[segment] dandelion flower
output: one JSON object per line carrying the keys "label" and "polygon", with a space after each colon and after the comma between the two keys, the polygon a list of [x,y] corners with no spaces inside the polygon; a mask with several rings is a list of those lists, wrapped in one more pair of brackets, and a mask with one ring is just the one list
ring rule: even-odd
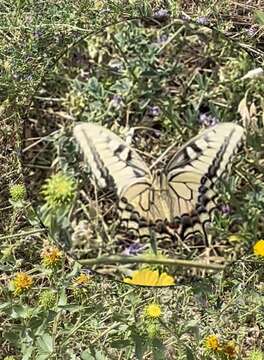
{"label": "dandelion flower", "polygon": [[53,267],[59,264],[59,263],[62,258],[62,253],[57,247],[53,246],[46,246],[43,250],[41,254],[42,260],[43,265],[48,268],[49,267]]}
{"label": "dandelion flower", "polygon": [[87,285],[90,281],[91,280],[91,276],[88,275],[84,273],[81,273],[79,276],[74,279],[73,280],[73,284],[76,286],[83,286]]}
{"label": "dandelion flower", "polygon": [[255,255],[260,256],[264,256],[264,240],[259,240],[254,246],[253,248],[254,252]]}
{"label": "dandelion flower", "polygon": [[14,202],[16,202],[20,201],[24,199],[26,195],[26,189],[24,184],[16,184],[11,186],[10,185],[9,191],[11,198]]}
{"label": "dandelion flower", "polygon": [[134,285],[153,286],[168,286],[175,285],[174,278],[166,273],[159,274],[159,272],[148,269],[141,269],[143,270],[134,271],[132,275],[132,279],[130,278],[125,278],[123,282]]}
{"label": "dandelion flower", "polygon": [[48,208],[52,209],[56,209],[56,208],[69,203],[74,196],[75,184],[73,180],[69,177],[61,173],[58,173],[49,178],[43,186],[41,191],[44,197],[47,204]]}
{"label": "dandelion flower", "polygon": [[216,351],[220,349],[220,343],[218,337],[215,335],[210,335],[205,338],[205,340],[204,345],[207,350],[211,350]]}
{"label": "dandelion flower", "polygon": [[15,278],[12,280],[11,281],[11,286],[13,287],[15,296],[16,295],[19,295],[32,287],[33,283],[33,278],[24,272],[19,272],[21,273],[17,273]]}
{"label": "dandelion flower", "polygon": [[226,343],[228,344],[225,344],[223,348],[223,352],[228,356],[231,357],[235,357],[237,353],[237,346],[235,342],[236,341],[231,340]]}
{"label": "dandelion flower", "polygon": [[159,305],[155,303],[154,303],[147,305],[145,308],[145,314],[147,317],[155,319],[160,317],[161,315],[161,309]]}

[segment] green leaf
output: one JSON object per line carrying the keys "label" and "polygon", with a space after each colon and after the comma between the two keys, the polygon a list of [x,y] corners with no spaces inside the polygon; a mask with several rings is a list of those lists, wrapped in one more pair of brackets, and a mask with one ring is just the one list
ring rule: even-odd
{"label": "green leaf", "polygon": [[64,309],[62,310],[66,310],[70,312],[70,313],[79,312],[80,312],[81,309],[83,309],[83,307],[79,305],[73,304],[67,304],[63,306],[61,306],[59,307]]}
{"label": "green leaf", "polygon": [[118,81],[111,87],[111,91],[115,92],[119,95],[121,95],[126,96],[129,92],[133,84],[132,83],[128,78],[124,78]]}
{"label": "green leaf", "polygon": [[[34,348],[34,347],[26,345],[28,344],[23,344],[22,348],[21,350],[23,355],[22,360],[28,360],[32,359],[32,355]],[[23,351],[24,349],[25,347],[25,352]]]}
{"label": "green leaf", "polygon": [[123,322],[126,323],[127,319],[126,315],[124,314],[123,314],[116,313],[112,315],[114,316],[112,317],[113,321]]}
{"label": "green leaf", "polygon": [[81,353],[81,359],[84,360],[95,360],[95,359],[92,355],[89,350],[85,350],[85,351]]}
{"label": "green leaf", "polygon": [[15,305],[12,307],[11,318],[16,319],[20,318],[24,319],[28,317],[29,313],[30,307],[21,305]]}
{"label": "green leaf", "polygon": [[91,77],[93,78],[90,78],[87,84],[87,88],[89,92],[89,94],[96,98],[102,98],[104,94],[104,90],[102,84],[98,82],[98,81],[95,77]]}
{"label": "green leaf", "polygon": [[71,272],[67,274],[66,278],[67,280],[71,280],[72,278],[73,277],[77,275],[80,271],[82,267],[81,264],[80,265],[78,262],[74,263],[71,271]]}
{"label": "green leaf", "polygon": [[96,351],[95,354],[95,359],[98,360],[110,360],[106,357],[105,356],[101,351],[100,351]]}
{"label": "green leaf", "polygon": [[6,310],[11,307],[11,303],[10,302],[7,302],[0,304],[0,312],[2,310]]}
{"label": "green leaf", "polygon": [[51,335],[47,333],[46,332],[43,336],[39,337],[38,336],[37,343],[38,347],[40,351],[38,352],[43,353],[44,353],[43,355],[47,354],[51,354],[53,350],[53,346],[52,339]]}
{"label": "green leaf", "polygon": [[28,325],[30,329],[34,334],[34,337],[39,337],[43,335],[46,332],[47,324],[54,320],[55,316],[58,315],[54,312],[52,311],[48,311],[44,310],[46,311],[40,311],[38,315],[39,316],[33,316],[30,320],[28,324]]}
{"label": "green leaf", "polygon": [[256,22],[260,24],[260,25],[264,25],[264,12],[259,10],[256,10],[254,15],[255,15]]}
{"label": "green leaf", "polygon": [[61,290],[59,294],[58,307],[65,307],[63,306],[67,305],[67,298],[65,289],[64,288],[62,289]]}
{"label": "green leaf", "polygon": [[195,360],[195,358],[193,352],[191,348],[187,346],[185,346],[186,356],[186,360]]}
{"label": "green leaf", "polygon": [[131,341],[129,340],[118,340],[111,342],[111,346],[112,348],[121,349],[131,345]]}
{"label": "green leaf", "polygon": [[81,358],[83,360],[108,360],[108,356],[107,358],[101,351],[94,349],[96,348],[91,347],[90,350],[86,350],[82,353]]}
{"label": "green leaf", "polygon": [[19,344],[20,339],[19,332],[14,330],[10,331],[9,331],[5,333],[5,338],[11,343],[17,346],[18,342]]}
{"label": "green leaf", "polygon": [[132,337],[135,344],[135,353],[137,360],[139,360],[143,359],[143,357],[146,347],[145,342],[143,337],[136,333],[133,333]]}
{"label": "green leaf", "polygon": [[50,357],[50,353],[42,353],[38,354],[35,358],[37,360],[48,360]]}
{"label": "green leaf", "polygon": [[165,348],[161,340],[157,338],[155,339],[153,339],[153,344],[152,349],[153,359],[156,360],[166,360],[165,353]]}

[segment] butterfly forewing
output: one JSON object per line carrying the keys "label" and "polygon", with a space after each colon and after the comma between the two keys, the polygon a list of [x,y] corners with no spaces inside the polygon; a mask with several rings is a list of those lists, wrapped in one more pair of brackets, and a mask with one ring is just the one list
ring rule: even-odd
{"label": "butterfly forewing", "polygon": [[97,182],[100,187],[105,188],[110,184],[114,183],[118,195],[121,196],[123,189],[127,187],[128,184],[132,184],[135,180],[147,177],[151,177],[150,172],[147,166],[138,154],[129,147],[123,140],[108,129],[92,123],[80,123],[75,126],[73,133],[79,144]]}

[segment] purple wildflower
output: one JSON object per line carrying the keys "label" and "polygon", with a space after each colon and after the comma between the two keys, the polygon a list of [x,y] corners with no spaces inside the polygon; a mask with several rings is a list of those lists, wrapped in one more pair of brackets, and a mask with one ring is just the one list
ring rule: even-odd
{"label": "purple wildflower", "polygon": [[157,106],[150,106],[148,109],[147,113],[149,116],[156,117],[160,115],[161,111],[161,109]]}
{"label": "purple wildflower", "polygon": [[33,33],[33,35],[36,39],[40,39],[43,35],[43,31],[39,30],[35,30]]}
{"label": "purple wildflower", "polygon": [[111,105],[111,107],[116,108],[114,109],[119,110],[123,105],[122,97],[119,95],[114,95],[110,103]]}
{"label": "purple wildflower", "polygon": [[161,9],[155,12],[154,13],[154,18],[158,20],[166,20],[169,16],[168,10],[164,9]]}
{"label": "purple wildflower", "polygon": [[132,244],[127,248],[123,251],[123,255],[127,256],[136,255],[144,249],[144,246],[143,246],[138,243],[133,243],[135,244]]}
{"label": "purple wildflower", "polygon": [[246,29],[246,33],[249,37],[253,37],[256,33],[257,29],[253,26],[252,26],[248,29]]}
{"label": "purple wildflower", "polygon": [[230,206],[228,205],[230,204],[223,204],[220,206],[220,210],[222,214],[230,214],[231,210]]}
{"label": "purple wildflower", "polygon": [[209,23],[209,19],[207,17],[203,16],[200,16],[202,17],[198,17],[196,20],[196,24],[197,23],[201,25],[208,25]]}
{"label": "purple wildflower", "polygon": [[157,40],[157,44],[164,44],[168,39],[168,35],[164,34],[162,34]]}
{"label": "purple wildflower", "polygon": [[198,121],[200,124],[205,126],[206,127],[210,127],[215,125],[220,121],[217,118],[207,113],[203,113],[201,114],[200,115]]}
{"label": "purple wildflower", "polygon": [[82,269],[82,272],[88,275],[93,275],[94,273],[94,271],[92,269],[88,268],[84,269]]}
{"label": "purple wildflower", "polygon": [[183,12],[180,16],[180,19],[184,21],[190,21],[191,19],[192,18],[188,15],[184,13]]}

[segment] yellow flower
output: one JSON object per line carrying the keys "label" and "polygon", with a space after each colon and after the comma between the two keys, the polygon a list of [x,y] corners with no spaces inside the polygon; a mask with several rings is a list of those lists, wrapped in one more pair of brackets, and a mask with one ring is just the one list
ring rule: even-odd
{"label": "yellow flower", "polygon": [[15,295],[19,295],[20,294],[26,290],[30,289],[32,287],[33,281],[32,277],[28,275],[24,272],[19,272],[21,273],[17,273],[15,278],[11,281],[11,284],[14,289],[14,293]]}
{"label": "yellow flower", "polygon": [[204,345],[206,349],[216,351],[220,349],[220,343],[218,337],[215,335],[210,335],[205,338],[205,342]]}
{"label": "yellow flower", "polygon": [[264,256],[264,240],[259,240],[254,246],[253,248],[254,252],[255,255],[260,256]]}
{"label": "yellow flower", "polygon": [[230,357],[235,357],[237,353],[237,347],[236,343],[232,340],[231,340],[226,343],[228,344],[225,344],[223,348],[223,352]]}
{"label": "yellow flower", "polygon": [[159,281],[159,286],[168,286],[175,285],[175,282],[172,276],[171,276],[166,273],[162,273],[160,276]]}
{"label": "yellow flower", "polygon": [[57,265],[60,261],[62,257],[62,253],[57,247],[51,246],[46,246],[43,250],[41,254],[42,260],[43,265],[46,267],[52,267]]}
{"label": "yellow flower", "polygon": [[151,318],[159,318],[161,315],[161,309],[159,305],[154,303],[150,304],[145,307],[145,312],[146,316],[147,316]]}
{"label": "yellow flower", "polygon": [[132,279],[128,278],[124,278],[123,282],[130,284],[136,285],[153,286],[166,286],[175,285],[174,278],[166,273],[162,273],[160,276],[158,271],[153,271],[149,269],[143,269],[133,272],[132,277]]}
{"label": "yellow flower", "polygon": [[74,285],[77,286],[87,285],[90,281],[91,277],[88,275],[84,273],[81,273],[80,275],[73,280]]}

